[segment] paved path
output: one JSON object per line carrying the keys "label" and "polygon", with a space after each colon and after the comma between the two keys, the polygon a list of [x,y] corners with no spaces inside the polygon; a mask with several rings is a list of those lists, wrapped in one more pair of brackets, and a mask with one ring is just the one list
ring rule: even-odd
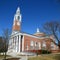
{"label": "paved path", "polygon": [[21,59],[18,60],[28,60],[28,56],[21,56]]}

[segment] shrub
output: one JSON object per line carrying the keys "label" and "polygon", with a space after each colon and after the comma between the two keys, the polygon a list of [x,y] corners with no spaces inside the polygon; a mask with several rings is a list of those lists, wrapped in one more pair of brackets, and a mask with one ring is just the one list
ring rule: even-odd
{"label": "shrub", "polygon": [[41,54],[50,54],[51,52],[52,51],[45,50],[41,50]]}

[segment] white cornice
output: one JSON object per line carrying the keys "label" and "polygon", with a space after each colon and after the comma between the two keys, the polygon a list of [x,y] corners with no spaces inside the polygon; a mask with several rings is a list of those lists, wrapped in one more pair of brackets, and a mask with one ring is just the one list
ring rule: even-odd
{"label": "white cornice", "polygon": [[12,36],[23,35],[35,38],[41,39],[50,38],[48,36],[42,37],[35,36],[30,34],[24,33],[17,32],[17,33],[10,35]]}

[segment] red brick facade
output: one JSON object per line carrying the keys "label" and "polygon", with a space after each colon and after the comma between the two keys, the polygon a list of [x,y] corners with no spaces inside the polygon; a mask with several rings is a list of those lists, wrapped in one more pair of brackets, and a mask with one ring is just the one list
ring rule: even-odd
{"label": "red brick facade", "polygon": [[[25,34],[24,39],[24,51],[37,52],[38,51],[42,52],[40,51],[44,49],[45,50],[47,50],[53,52],[54,51],[58,51],[56,49],[57,47],[54,43],[54,46],[52,50],[51,45],[52,39],[48,38],[41,38],[43,39],[39,38],[41,39],[30,36],[26,36]],[[35,44],[37,43],[37,44],[40,43],[40,48],[38,44],[38,46],[37,50]],[[33,41],[34,42],[33,46],[31,46],[31,41]],[[43,47],[44,41],[46,45],[46,47]],[[27,48],[28,48],[28,49],[27,50]],[[36,42],[36,43],[35,43],[35,42]]]}
{"label": "red brick facade", "polygon": [[31,49],[30,47],[31,41],[38,42],[36,43],[41,42],[39,39],[27,36],[24,36],[24,50],[26,50],[26,45],[28,45],[28,50],[34,50],[35,47],[35,45],[33,45],[34,48]]}

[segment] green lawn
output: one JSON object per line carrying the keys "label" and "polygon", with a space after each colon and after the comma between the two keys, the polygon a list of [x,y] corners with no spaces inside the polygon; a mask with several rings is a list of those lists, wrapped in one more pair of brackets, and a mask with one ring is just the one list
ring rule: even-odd
{"label": "green lawn", "polygon": [[3,58],[5,57],[2,55],[0,55],[0,59]]}
{"label": "green lawn", "polygon": [[[12,57],[7,55],[6,59],[7,58],[9,60],[19,60],[21,58]],[[4,59],[4,55],[0,55],[0,60],[3,60]]]}
{"label": "green lawn", "polygon": [[34,57],[31,57],[27,60],[60,60],[60,54],[48,54],[46,55],[42,55]]}
{"label": "green lawn", "polygon": [[[4,59],[4,55],[0,55],[0,59]],[[12,56],[7,56],[7,58],[10,57]]]}
{"label": "green lawn", "polygon": [[[29,59],[27,60],[60,60],[60,54],[45,54],[47,55],[42,55],[34,57],[29,57]],[[0,55],[0,59],[4,58],[4,56],[2,55]],[[10,57],[11,56],[8,56],[6,57]],[[13,57],[11,57],[11,58],[12,58]],[[16,58],[16,57],[15,56],[15,58]]]}

